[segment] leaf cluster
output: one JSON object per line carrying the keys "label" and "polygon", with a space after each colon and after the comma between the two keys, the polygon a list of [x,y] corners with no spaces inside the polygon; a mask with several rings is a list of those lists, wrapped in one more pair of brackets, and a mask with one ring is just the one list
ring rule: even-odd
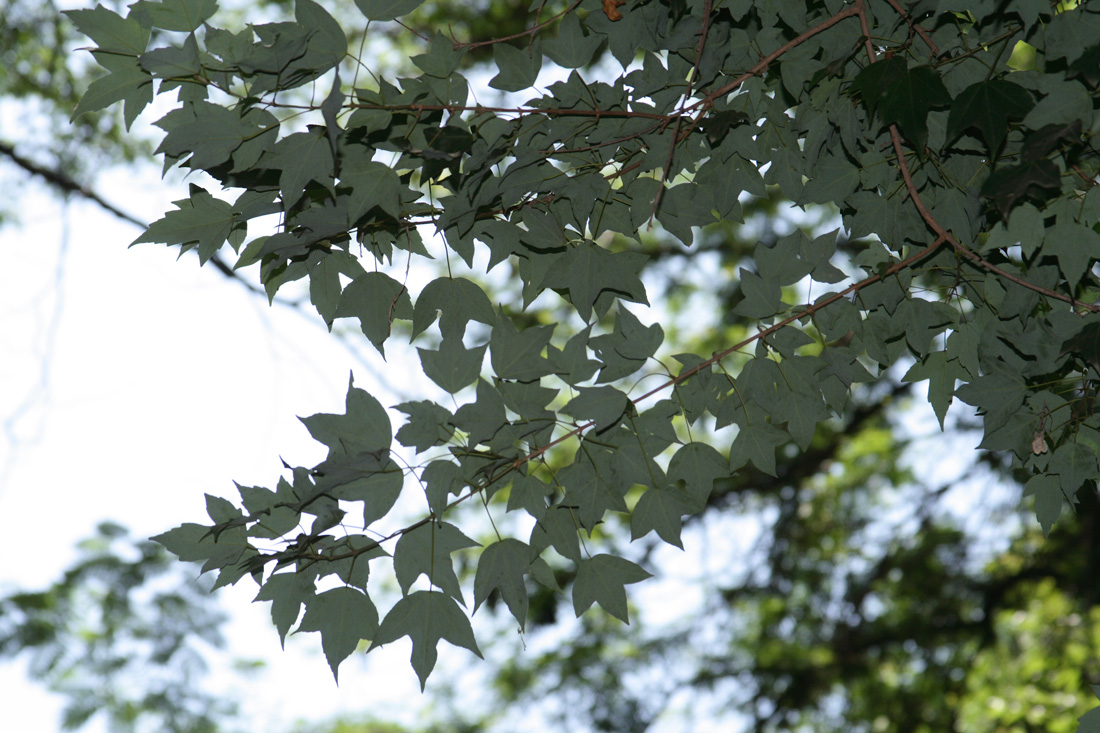
{"label": "leaf cluster", "polygon": [[[275,489],[240,486],[240,505],[210,497],[210,525],[184,525],[157,538],[173,552],[218,573],[217,586],[252,576],[280,631],[319,631],[333,672],[364,638],[374,647],[410,636],[415,670],[424,684],[442,638],[479,655],[454,562],[481,545],[474,574],[475,609],[496,592],[523,629],[533,582],[556,587],[552,564],[573,567],[572,600],[578,616],[594,604],[627,621],[625,587],[649,575],[632,558],[597,551],[601,524],[612,515],[629,516],[632,540],[651,535],[679,547],[683,519],[704,509],[716,483],[750,470],[775,475],[777,450],[810,450],[822,426],[851,412],[853,391],[903,364],[906,382],[924,382],[941,426],[955,397],[981,414],[984,450],[1001,452],[1023,476],[1044,533],[1100,474],[1094,335],[1100,281],[1093,266],[1100,239],[1100,155],[1095,145],[1099,14],[1091,5],[986,7],[968,17],[922,4],[910,15],[893,2],[666,3],[641,0],[619,7],[581,0],[546,16],[533,12],[524,31],[487,42],[427,36],[410,77],[388,77],[349,50],[346,32],[318,2],[297,0],[294,19],[231,31],[213,26],[214,0],[137,3],[125,17],[102,7],[69,13],[109,73],[88,90],[76,115],[122,102],[129,122],[157,95],[177,91],[178,105],[158,122],[165,165],[205,172],[231,192],[224,200],[199,185],[136,241],[195,247],[204,262],[229,243],[241,268],[256,264],[269,295],[290,281],[308,279],[311,301],[327,324],[351,317],[378,352],[409,321],[425,376],[453,401],[424,399],[395,406],[407,419],[394,436],[388,411],[370,394],[350,384],[345,414],[306,417],[305,426],[330,452],[319,466],[291,468]],[[833,206],[843,229],[809,237],[801,231],[760,243],[737,274],[732,313],[753,327],[709,352],[664,356],[661,318],[636,315],[648,304],[642,234],[655,225],[690,249],[701,228],[741,221],[744,202],[772,191],[800,206]],[[504,262],[515,272],[518,309],[494,302],[479,282],[448,274],[411,293],[408,262],[433,256],[491,270]],[[531,532],[473,541],[450,519],[458,503],[480,499],[488,512],[526,514]],[[479,104],[462,65],[474,45],[493,47],[492,88],[528,98],[508,107]],[[370,561],[390,557],[403,597],[380,613],[368,584]],[[390,22],[416,9],[417,0],[356,0],[364,23]],[[425,511],[414,523],[384,523],[403,492],[423,492]],[[533,322],[520,312],[547,298],[568,315],[558,323]],[[277,233],[248,238],[253,219],[278,216]],[[1020,43],[1037,50],[1031,68],[1008,65]],[[560,81],[536,86],[543,65],[561,69]],[[179,41],[148,49],[155,30],[175,33]],[[628,380],[659,375],[645,394]],[[407,466],[392,439],[422,460]],[[691,427],[717,431],[705,441],[692,440]],[[307,88],[311,103],[284,102]]]}

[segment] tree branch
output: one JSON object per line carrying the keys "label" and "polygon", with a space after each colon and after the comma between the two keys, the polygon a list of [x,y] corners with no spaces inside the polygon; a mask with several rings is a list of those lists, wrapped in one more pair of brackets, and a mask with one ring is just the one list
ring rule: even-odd
{"label": "tree branch", "polygon": [[[148,229],[148,224],[118,208],[106,200],[92,189],[77,182],[67,175],[57,170],[45,167],[19,154],[12,145],[0,141],[0,152],[26,172],[38,177],[67,194],[75,194],[94,203],[114,216],[143,230]],[[266,296],[266,292],[240,277],[228,263],[216,254],[209,260],[224,276],[242,285],[252,292]]]}

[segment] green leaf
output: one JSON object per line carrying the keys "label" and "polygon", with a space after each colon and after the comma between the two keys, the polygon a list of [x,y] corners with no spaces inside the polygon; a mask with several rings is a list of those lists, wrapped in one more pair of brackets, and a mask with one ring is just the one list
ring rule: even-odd
{"label": "green leaf", "polygon": [[642,255],[628,252],[612,253],[589,240],[566,250],[547,271],[543,282],[544,286],[568,292],[573,306],[586,324],[590,319],[594,308],[597,318],[603,317],[617,298],[648,305],[644,286],[637,275],[648,259]]}
{"label": "green leaf", "polygon": [[218,8],[216,0],[161,0],[157,2],[151,2],[147,0],[140,0],[131,6],[134,11],[148,16],[153,26],[162,30],[190,33],[198,28],[216,12]]}
{"label": "green leaf", "polygon": [[380,353],[385,354],[383,344],[390,334],[392,321],[396,319],[411,320],[413,313],[412,303],[406,287],[382,272],[368,272],[359,276],[345,288],[336,312],[335,318],[353,317],[359,319],[362,331]]}
{"label": "green leaf", "polygon": [[1018,409],[1025,395],[1026,387],[1020,375],[1006,369],[998,369],[958,388],[955,393],[962,401],[977,408],[987,415],[997,415]]}
{"label": "green leaf", "polygon": [[476,389],[476,400],[459,408],[456,412],[454,418],[455,425],[468,434],[467,441],[470,446],[491,441],[495,435],[507,422],[503,400],[499,392],[485,380],[479,380]]}
{"label": "green leaf", "polygon": [[1062,493],[1072,501],[1078,490],[1087,482],[1095,487],[1098,472],[1097,455],[1085,445],[1071,441],[1058,446],[1051,459],[1047,469],[1060,475]]}
{"label": "green leaf", "polygon": [[589,559],[583,560],[579,563],[573,590],[573,601],[575,612],[578,617],[594,603],[598,603],[607,612],[625,623],[629,623],[627,600],[625,590],[626,585],[641,582],[653,575],[629,560],[606,554],[599,554]]}
{"label": "green leaf", "polygon": [[634,508],[631,519],[631,539],[635,540],[655,530],[662,540],[684,550],[680,536],[682,529],[682,516],[692,513],[689,499],[684,491],[674,486],[668,487],[652,487],[644,492]]}
{"label": "green leaf", "polygon": [[1050,531],[1061,515],[1064,503],[1064,496],[1057,476],[1049,474],[1038,474],[1029,479],[1024,489],[1024,496],[1035,496],[1035,509],[1037,518],[1041,526],[1045,536],[1049,536]]}
{"label": "green leaf", "polygon": [[294,133],[278,141],[272,150],[261,158],[262,166],[280,171],[279,184],[284,205],[288,209],[300,201],[308,182],[314,181],[328,188],[334,193],[334,162],[332,149],[324,128],[311,125],[309,131]]}
{"label": "green leaf", "polygon": [[189,34],[182,47],[168,47],[155,49],[141,55],[138,60],[141,66],[154,77],[165,79],[180,77],[189,78],[202,74],[202,67],[196,38]]}
{"label": "green leaf", "polygon": [[594,54],[602,42],[602,38],[596,35],[585,36],[578,18],[576,14],[570,12],[563,17],[559,25],[557,36],[546,42],[544,48],[544,53],[562,68],[573,69],[585,66],[591,61]]}
{"label": "green leaf", "polygon": [[208,516],[217,524],[228,522],[242,517],[240,509],[226,499],[206,494],[205,497]]}
{"label": "green leaf", "polygon": [[274,574],[265,581],[252,602],[271,601],[270,611],[272,620],[279,634],[281,644],[285,649],[285,638],[290,629],[298,619],[302,605],[315,595],[315,583],[310,573],[298,571]]}
{"label": "green leaf", "polygon": [[190,167],[200,169],[210,169],[225,163],[244,142],[258,133],[257,127],[251,122],[247,122],[233,110],[206,102],[198,102],[173,111],[155,123],[167,132],[156,152],[175,158],[184,158],[191,155],[187,162]]}
{"label": "green leaf", "polygon": [[169,212],[161,219],[151,224],[144,234],[133,241],[130,246],[140,243],[155,242],[171,245],[182,244],[185,250],[197,245],[201,262],[205,263],[220,249],[235,227],[240,224],[239,218],[230,204],[215,198],[204,189],[192,184],[190,198],[175,202],[178,210]]}
{"label": "green leaf", "polygon": [[449,393],[454,394],[476,381],[480,374],[487,343],[467,350],[459,338],[444,338],[438,350],[418,348],[424,374]]}
{"label": "green leaf", "polygon": [[333,323],[343,290],[341,274],[352,278],[364,273],[358,260],[346,252],[338,251],[325,252],[316,250],[310,254],[309,263],[310,299],[330,330]]}
{"label": "green leaf", "polygon": [[578,535],[579,527],[575,509],[564,505],[558,505],[548,508],[532,529],[530,540],[530,546],[539,553],[548,546],[552,546],[563,556],[575,562],[581,562],[580,544]]}
{"label": "green leaf", "polygon": [[908,71],[905,59],[901,57],[891,57],[866,66],[854,79],[851,86],[851,93],[861,98],[871,115],[876,116],[879,106],[892,86],[899,84]]}
{"label": "green leaf", "polygon": [[427,498],[430,511],[436,516],[442,516],[446,509],[449,497],[461,495],[468,483],[463,475],[462,468],[458,464],[448,460],[437,460],[430,463],[425,467],[421,475],[421,481]]}
{"label": "green leaf", "polygon": [[668,464],[668,479],[674,482],[683,482],[685,488],[681,498],[686,499],[689,513],[697,513],[703,511],[712,492],[715,480],[730,476],[729,462],[713,447],[705,443],[694,442],[683,446],[673,455]]}
{"label": "green leaf", "polygon": [[434,667],[437,657],[437,644],[442,638],[457,646],[461,646],[482,657],[476,643],[468,617],[461,610],[453,598],[437,591],[418,591],[398,601],[382,622],[368,651],[394,641],[403,636],[408,636],[412,643],[411,663],[418,676],[423,691],[428,676]]}
{"label": "green leaf", "polygon": [[506,538],[486,547],[478,561],[474,584],[475,612],[495,589],[523,630],[525,626],[528,607],[528,596],[524,577],[530,570],[532,550],[527,544],[512,538]]}
{"label": "green leaf", "polygon": [[399,404],[395,408],[408,415],[408,422],[399,429],[396,435],[397,441],[403,445],[416,448],[417,454],[433,446],[445,443],[454,435],[453,415],[441,406],[429,401],[417,401]]}
{"label": "green leaf", "polygon": [[533,381],[552,372],[549,362],[541,353],[546,349],[554,330],[554,326],[537,326],[518,331],[509,318],[501,315],[496,321],[491,334],[490,345],[491,363],[495,373],[499,378],[523,381]]}
{"label": "green leaf", "polygon": [[125,18],[99,4],[93,9],[71,10],[62,11],[73,23],[79,31],[93,40],[101,50],[119,53],[125,55],[136,56],[144,52],[150,36],[150,29],[142,26],[136,18]]}
{"label": "green leaf", "polygon": [[645,361],[655,354],[664,339],[664,331],[658,322],[646,327],[626,308],[620,306],[617,314],[615,332],[595,337],[589,341],[589,345],[604,364],[600,371],[598,382],[609,382],[628,376],[644,366]]}
{"label": "green leaf", "polygon": [[1066,11],[1055,14],[1046,30],[1046,45],[1050,59],[1065,58],[1067,63],[1072,63],[1094,44],[1100,35],[1100,16],[1081,5],[1076,6],[1068,6]]}
{"label": "green leaf", "polygon": [[355,0],[355,4],[369,20],[386,21],[392,20],[410,13],[417,9],[423,2],[423,0]]}
{"label": "green leaf", "polygon": [[300,419],[315,440],[329,447],[330,455],[339,454],[354,455],[365,452],[389,452],[392,440],[391,425],[386,411],[378,401],[367,392],[353,386],[353,376],[350,380],[345,402],[345,415],[320,413]]}
{"label": "green leaf", "polygon": [[810,180],[803,189],[800,203],[830,203],[843,200],[860,187],[860,169],[851,163],[841,151],[836,154],[829,155],[818,161],[810,173]]}
{"label": "green leaf", "polygon": [[1039,195],[1038,189],[1057,190],[1060,186],[1060,174],[1054,163],[1045,159],[1040,159],[1013,166],[1002,166],[988,177],[981,188],[981,195],[993,202],[1003,217],[1007,218],[1017,202],[1031,195]]}
{"label": "green leaf", "polygon": [[1068,285],[1072,288],[1077,285],[1095,260],[1100,258],[1100,235],[1091,228],[1073,221],[1060,221],[1044,231],[1043,249],[1045,256],[1053,255],[1057,257],[1059,266]]}
{"label": "green leaf", "polygon": [[461,549],[480,546],[477,542],[469,538],[453,525],[448,523],[430,521],[403,534],[394,549],[394,569],[403,593],[407,595],[413,582],[422,574],[427,576],[431,584],[464,604],[463,597],[450,557],[451,553]]}
{"label": "green leaf", "polygon": [[120,57],[102,57],[101,61],[111,73],[92,82],[81,98],[73,112],[70,120],[75,120],[84,113],[103,109],[119,101],[124,101],[125,125],[128,130],[138,115],[153,99],[152,77],[138,63],[136,58]]}
{"label": "green leaf", "polygon": [[928,399],[934,410],[942,430],[947,411],[954,397],[956,381],[969,379],[968,371],[956,360],[950,359],[945,351],[934,351],[926,355],[922,360],[915,363],[902,378],[902,382],[916,382],[928,379]]}
{"label": "green leaf", "polygon": [[609,471],[600,471],[588,461],[584,461],[582,452],[573,463],[558,472],[557,477],[558,483],[566,490],[562,505],[572,507],[576,512],[576,519],[590,534],[608,511],[625,513],[627,509],[624,497],[630,486]]}
{"label": "green leaf", "polygon": [[584,387],[577,388],[578,395],[561,408],[561,412],[582,420],[594,420],[596,433],[601,433],[618,424],[630,405],[627,395],[610,386],[588,388]]}
{"label": "green leaf", "polygon": [[437,32],[432,38],[427,53],[412,56],[410,60],[419,68],[430,76],[446,79],[458,69],[465,53],[464,49],[456,49],[454,41]]}
{"label": "green leaf", "polygon": [[353,652],[361,640],[372,638],[379,629],[378,612],[368,596],[360,590],[349,587],[339,587],[320,593],[306,601],[306,611],[297,632],[320,632],[322,636],[322,649],[337,682],[339,664]]}
{"label": "green leaf", "polygon": [[867,66],[853,81],[852,90],[862,97],[872,116],[877,116],[884,125],[897,124],[901,131],[917,151],[923,151],[928,136],[927,115],[930,109],[950,105],[952,100],[943,83],[939,73],[932,67],[925,66],[909,69],[903,56],[895,56]]}
{"label": "green leaf", "polygon": [[534,44],[524,43],[521,49],[504,43],[496,43],[493,47],[494,61],[499,71],[489,82],[489,87],[510,92],[522,91],[534,85],[542,65],[541,40],[536,36]]}
{"label": "green leaf", "polygon": [[[311,55],[317,59],[321,68],[326,69],[336,66],[344,59],[348,51],[346,35],[338,22],[320,5],[312,0],[295,0],[295,18],[298,24],[309,31],[308,47]],[[339,90],[339,77],[337,73],[335,90]]]}
{"label": "green leaf", "polygon": [[973,84],[960,93],[952,103],[947,126],[946,143],[953,143],[966,129],[975,128],[980,131],[991,153],[996,154],[1008,132],[1008,121],[1010,117],[1023,118],[1035,104],[1027,90],[1014,83],[996,78]]}
{"label": "green leaf", "polygon": [[559,349],[551,344],[547,346],[547,356],[554,373],[563,379],[567,384],[574,386],[591,378],[601,365],[598,361],[588,358],[587,346],[591,330],[591,325],[570,338],[563,349]]}
{"label": "green leaf", "polygon": [[470,320],[474,320],[490,326],[496,323],[496,315],[492,305],[484,290],[472,281],[462,278],[440,277],[425,286],[417,299],[413,315],[413,338],[423,332],[440,316],[440,331],[445,340],[449,338],[461,339]]}
{"label": "green leaf", "polygon": [[388,553],[385,552],[375,539],[365,535],[347,535],[336,542],[327,553],[334,555],[352,555],[335,560],[327,560],[321,567],[326,575],[334,574],[346,584],[365,591],[370,573],[370,560],[380,557],[388,557]]}
{"label": "green leaf", "polygon": [[1061,347],[1061,354],[1072,353],[1079,357],[1087,364],[1100,372],[1100,323],[1093,320],[1082,325],[1075,335],[1065,340]]}
{"label": "green leaf", "polygon": [[381,163],[370,160],[368,151],[357,146],[348,146],[348,151],[341,160],[340,177],[340,185],[350,187],[351,191],[348,209],[350,222],[357,222],[375,207],[395,219],[400,219],[402,215],[400,200],[401,184],[397,173],[391,168]]}
{"label": "green leaf", "polygon": [[1041,88],[1044,95],[1023,120],[1024,125],[1034,130],[1050,125],[1062,126],[1074,122],[1090,125],[1093,118],[1092,98],[1087,88],[1081,83],[1075,80],[1058,83],[1048,83]]}
{"label": "green leaf", "polygon": [[749,462],[764,473],[772,476],[776,476],[775,450],[790,440],[790,436],[784,431],[766,422],[760,420],[742,425],[731,447],[729,460],[731,469],[736,470]]}
{"label": "green leaf", "polygon": [[734,309],[735,313],[751,319],[761,319],[774,315],[780,307],[782,294],[781,287],[777,282],[766,280],[755,273],[749,271],[744,268],[740,268],[739,273],[740,286],[744,299],[740,301]]}
{"label": "green leaf", "polygon": [[547,510],[547,498],[552,492],[551,487],[536,476],[521,473],[513,477],[508,497],[507,510],[512,511],[522,508],[536,520],[542,520]]}
{"label": "green leaf", "polygon": [[152,537],[152,540],[159,543],[183,561],[205,561],[203,572],[217,568],[222,568],[238,561],[249,545],[241,528],[233,528],[223,532],[215,539],[210,527],[191,523],[186,523],[169,531]]}

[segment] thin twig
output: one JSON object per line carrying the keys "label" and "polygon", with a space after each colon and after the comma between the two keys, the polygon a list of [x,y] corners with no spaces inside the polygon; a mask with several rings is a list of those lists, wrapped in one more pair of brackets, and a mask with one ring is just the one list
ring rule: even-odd
{"label": "thin twig", "polygon": [[[12,145],[0,142],[0,153],[6,156],[19,167],[67,193],[75,194],[94,203],[111,214],[143,230],[148,229],[148,224],[120,209],[109,202],[92,189],[77,182],[66,174],[54,169],[47,168],[17,153]],[[254,293],[266,296],[266,292],[240,277],[231,266],[216,254],[209,260],[219,272],[228,278],[237,282]]]}
{"label": "thin twig", "polygon": [[571,12],[580,5],[581,0],[576,0],[571,5],[561,12],[542,22],[537,23],[533,26],[522,31],[508,36],[477,42],[461,43],[455,43],[455,50],[461,49],[470,50],[482,47],[512,40],[532,35],[541,29],[551,24],[555,21]]}
{"label": "thin twig", "polygon": [[895,0],[887,0],[894,9],[907,23],[912,31],[916,32],[930,49],[931,58],[939,57],[940,53],[938,46],[934,43],[929,35],[920,24],[913,21],[909,15],[901,5]]}
{"label": "thin twig", "polygon": [[[1100,305],[1083,303],[1072,297],[1035,284],[1009,272],[986,260],[968,247],[964,245],[939,222],[925,204],[912,178],[911,172],[903,150],[901,137],[896,125],[891,124],[889,130],[899,169],[905,185],[907,193],[922,219],[938,236],[940,240],[947,242],[958,254],[973,262],[982,268],[1022,287],[1043,295],[1092,312],[1100,312]],[[869,38],[869,27],[862,1],[857,4],[866,50],[870,63],[877,62],[877,56]]]}
{"label": "thin twig", "polygon": [[668,153],[651,209],[648,227],[651,228],[673,163],[676,147],[679,142],[681,125],[687,104],[693,93],[693,88],[698,80],[699,66],[705,47],[706,39],[709,28],[712,5],[712,0],[704,0],[703,18],[696,51],[696,55],[690,75],[687,82],[687,89],[684,94],[675,120]]}

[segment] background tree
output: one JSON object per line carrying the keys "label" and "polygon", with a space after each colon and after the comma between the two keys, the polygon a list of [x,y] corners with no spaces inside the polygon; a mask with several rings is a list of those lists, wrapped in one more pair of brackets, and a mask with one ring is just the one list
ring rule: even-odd
{"label": "background tree", "polygon": [[81,558],[60,579],[44,590],[15,592],[0,598],[0,656],[31,655],[31,674],[68,699],[61,723],[67,729],[78,729],[97,716],[113,731],[166,730],[193,733],[227,730],[226,723],[235,712],[232,702],[205,691],[199,683],[206,670],[204,649],[223,645],[220,626],[225,617],[211,602],[209,584],[195,579],[194,569],[178,564],[157,544],[147,541],[132,542],[122,527],[106,523],[99,526],[95,535],[80,544]]}
{"label": "background tree", "polygon": [[[353,316],[379,351],[397,318],[422,335],[441,312],[439,337],[420,336],[423,371],[444,392],[459,393],[477,380],[476,399],[456,409],[426,400],[406,403],[398,442],[432,458],[411,472],[426,489],[427,517],[371,526],[391,511],[403,483],[384,409],[363,391],[350,389],[346,415],[306,418],[310,432],[330,449],[329,460],[269,490],[242,488],[243,511],[211,498],[212,527],[187,526],[161,537],[172,550],[220,569],[219,584],[252,574],[271,598],[277,626],[319,629],[334,669],[362,637],[383,644],[408,631],[422,681],[440,637],[475,650],[458,581],[446,570],[451,553],[474,544],[454,526],[450,496],[482,498],[494,523],[474,574],[475,607],[497,592],[522,628],[530,601],[524,575],[569,588],[578,613],[594,603],[625,620],[622,586],[642,579],[643,550],[620,547],[616,512],[626,515],[632,535],[679,544],[681,517],[719,506],[748,507],[769,522],[760,583],[741,577],[720,597],[741,625],[742,654],[699,660],[701,686],[746,670],[758,682],[743,707],[764,728],[834,714],[871,725],[906,717],[935,731],[974,709],[941,704],[988,688],[956,680],[965,660],[1010,630],[1001,608],[1059,609],[1058,576],[1075,592],[1080,575],[1045,566],[1026,530],[1010,552],[977,552],[948,515],[933,511],[941,486],[910,493],[909,542],[885,543],[869,510],[889,519],[889,506],[865,466],[895,466],[890,450],[868,450],[906,382],[929,380],[929,399],[943,425],[953,393],[982,411],[983,447],[1006,452],[990,462],[1026,481],[1045,531],[1096,472],[1091,386],[1094,372],[1091,256],[1097,218],[1093,127],[1096,82],[1095,14],[1086,7],[977,8],[964,14],[881,3],[572,5],[493,46],[497,89],[526,90],[546,57],[561,67],[586,69],[605,45],[625,70],[614,84],[589,81],[578,71],[534,102],[496,108],[468,104],[460,57],[474,46],[437,36],[414,61],[421,75],[342,88],[347,35],[314,3],[298,2],[295,24],[267,25],[234,37],[207,27],[177,45],[146,51],[150,28],[188,34],[210,17],[211,6],[141,4],[126,20],[100,12],[73,16],[111,60],[116,97],[139,106],[155,77],[162,91],[181,89],[181,107],[164,119],[161,153],[245,192],[223,202],[201,187],[141,238],[194,248],[206,260],[226,242],[244,245],[246,220],[276,212],[281,229],[244,247],[237,266],[259,262],[267,291],[308,276],[313,301],[326,322]],[[714,324],[708,344],[672,361],[659,350],[664,334],[615,302],[647,303],[647,267],[680,245],[639,235],[655,220],[685,245],[698,245],[692,227],[738,221],[746,195],[767,196],[766,183],[800,205],[832,202],[843,217],[846,235],[764,237],[752,252],[714,248],[729,277],[728,323]],[[512,267],[523,292],[489,300],[470,279],[439,278],[413,295],[402,258],[429,251],[416,226],[430,223],[443,232],[449,250],[470,265],[479,250]],[[379,623],[363,565],[390,551],[402,596]],[[660,352],[667,380],[653,407],[625,380]],[[274,94],[313,84],[312,127]],[[508,538],[501,509],[524,510],[538,522],[532,534]],[[819,470],[846,450],[863,460],[847,478]],[[366,17],[385,22],[416,7],[363,2]],[[354,506],[362,534],[328,533]],[[636,698],[606,720],[653,717]],[[522,310],[550,290],[549,311]],[[356,256],[375,255],[380,270],[364,270]],[[493,381],[477,379],[488,349]],[[773,474],[770,494],[749,481]],[[421,573],[429,589],[410,592]],[[1010,573],[983,565],[999,558]]]}

